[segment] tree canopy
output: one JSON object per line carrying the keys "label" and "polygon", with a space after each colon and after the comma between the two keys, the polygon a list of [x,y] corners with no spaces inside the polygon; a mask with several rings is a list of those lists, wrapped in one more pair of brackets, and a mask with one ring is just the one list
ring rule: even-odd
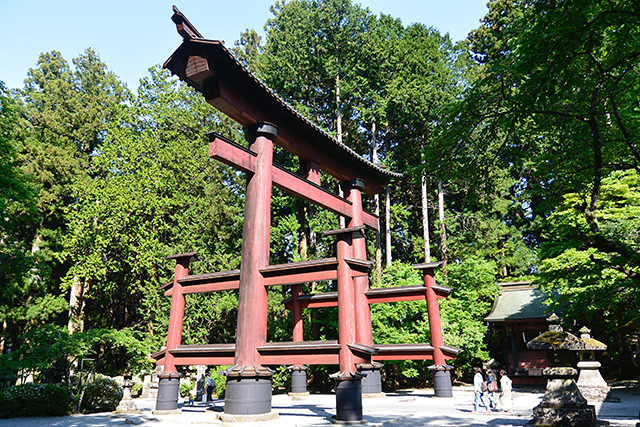
{"label": "tree canopy", "polygon": [[[475,363],[490,358],[487,327],[482,320],[489,312],[500,281],[530,280],[550,291],[552,309],[561,309],[567,326],[580,322],[610,337],[610,354],[623,355],[640,326],[637,311],[640,270],[639,79],[640,65],[640,10],[630,0],[490,0],[484,21],[465,40],[454,43],[448,35],[419,23],[405,24],[390,15],[377,15],[350,0],[292,0],[275,2],[264,41],[253,28],[241,32],[233,50],[239,60],[287,102],[360,154],[403,174],[384,200],[365,198],[365,207],[390,211],[380,220],[392,243],[380,248],[370,232],[369,259],[383,255],[394,261],[372,276],[372,287],[419,283],[410,263],[423,262],[426,248],[435,260],[448,260],[437,281],[453,288],[451,296],[440,303],[445,342],[465,350],[454,363],[464,378]],[[0,350],[19,348],[33,370],[46,362],[26,358],[38,335],[48,342],[60,338],[52,350],[74,346],[78,357],[107,347],[114,367],[124,368],[126,360],[146,369],[145,357],[165,343],[170,303],[159,288],[172,279],[174,265],[165,258],[174,253],[198,251],[203,261],[192,266],[195,273],[236,269],[240,263],[245,177],[208,157],[206,133],[214,131],[240,142],[242,130],[206,103],[197,93],[154,65],[133,94],[90,48],[69,63],[56,51],[42,53],[20,89],[0,89]],[[319,237],[322,231],[338,227],[338,217],[273,189],[271,255],[274,263],[331,256],[333,245]],[[187,297],[184,343],[234,342],[237,293],[225,292]],[[428,322],[423,302],[372,305],[374,339],[379,343],[429,341]],[[269,340],[291,340],[291,318],[282,305],[289,288],[270,289]],[[338,313],[331,309],[304,312],[309,325],[305,339],[335,339]],[[429,380],[423,362],[401,362],[388,367],[390,385],[422,385]],[[296,173],[305,166],[281,149],[274,154],[278,162]],[[334,290],[332,282],[305,284],[305,293]],[[337,189],[337,183],[324,176],[323,186]],[[427,230],[440,238],[429,240]]]}

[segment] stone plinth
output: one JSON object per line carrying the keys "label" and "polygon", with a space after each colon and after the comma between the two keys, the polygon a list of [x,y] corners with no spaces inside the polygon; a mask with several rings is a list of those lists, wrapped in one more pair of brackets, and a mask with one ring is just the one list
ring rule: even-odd
{"label": "stone plinth", "polygon": [[139,413],[139,412],[132,398],[131,392],[134,382],[129,379],[125,379],[122,386],[123,390],[123,397],[116,409],[114,413]]}
{"label": "stone plinth", "polygon": [[560,426],[589,427],[601,425],[607,425],[597,422],[595,407],[588,404],[586,399],[582,395],[576,383],[573,378],[578,374],[576,369],[568,367],[552,367],[543,369],[543,375],[548,378],[545,394],[541,403],[533,409],[534,419],[525,426]]}
{"label": "stone plinth", "polygon": [[610,388],[599,372],[601,364],[596,361],[580,361],[577,366],[580,370],[580,375],[577,384],[580,391],[587,401],[592,402],[602,402],[607,398]]}

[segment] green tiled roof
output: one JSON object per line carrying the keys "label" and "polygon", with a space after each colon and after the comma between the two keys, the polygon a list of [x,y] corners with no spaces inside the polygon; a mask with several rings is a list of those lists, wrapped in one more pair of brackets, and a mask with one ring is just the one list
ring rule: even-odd
{"label": "green tiled roof", "polygon": [[533,319],[545,319],[549,314],[546,312],[547,306],[542,303],[548,295],[536,287],[531,285],[527,282],[519,282],[517,283],[509,283],[499,284],[502,290],[494,302],[493,311],[483,320],[490,322],[519,321]]}

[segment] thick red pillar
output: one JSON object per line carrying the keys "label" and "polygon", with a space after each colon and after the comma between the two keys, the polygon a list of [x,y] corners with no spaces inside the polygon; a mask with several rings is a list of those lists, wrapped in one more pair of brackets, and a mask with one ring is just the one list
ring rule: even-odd
{"label": "thick red pillar", "polygon": [[352,257],[352,237],[350,232],[338,234],[337,249],[338,268],[337,266],[338,299],[339,344],[341,345],[339,361],[340,372],[347,375],[356,371],[352,352],[348,345],[356,343],[355,313],[354,306],[354,287],[351,269],[344,259]]}
{"label": "thick red pillar", "polygon": [[435,273],[433,267],[424,270],[424,282],[427,289],[426,292],[427,307],[432,344],[434,348],[434,364],[440,366],[445,365],[445,360],[444,355],[440,347],[444,345],[441,322],[439,312],[439,307],[436,293],[435,292],[432,287],[435,283]]}
{"label": "thick red pillar", "polygon": [[272,181],[273,141],[279,132],[275,126],[268,124],[260,124],[246,129],[245,134],[250,145],[249,149],[257,154],[255,174],[249,176],[245,201],[242,255],[240,271],[238,317],[235,362],[239,367],[246,366],[252,369],[254,365],[260,366],[260,356],[257,349],[267,341],[267,314],[268,302],[267,293],[260,270],[269,264],[270,239],[270,212]]}
{"label": "thick red pillar", "polygon": [[176,261],[172,295],[171,306],[164,366],[163,371],[167,373],[176,372],[176,367],[174,361],[174,356],[169,353],[169,351],[177,348],[181,343],[185,304],[185,297],[182,291],[182,287],[178,281],[189,275],[189,264],[193,261],[199,261],[196,251],[191,253],[179,254],[170,256],[166,259],[175,259]]}
{"label": "thick red pillar", "polygon": [[[370,308],[366,297],[366,293],[369,289],[369,280],[367,276],[354,278],[354,304],[356,328],[356,341],[362,344],[373,346]],[[352,217],[347,227],[363,226],[363,217],[362,196],[361,192],[364,188],[364,182],[358,179],[355,179],[350,181],[346,181],[341,184],[348,201],[352,202]],[[366,243],[364,236],[359,236],[353,238],[353,258],[367,260]]]}

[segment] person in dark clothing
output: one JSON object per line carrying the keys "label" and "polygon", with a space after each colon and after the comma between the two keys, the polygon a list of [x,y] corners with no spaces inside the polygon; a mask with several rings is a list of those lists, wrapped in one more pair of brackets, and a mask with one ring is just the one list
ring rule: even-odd
{"label": "person in dark clothing", "polygon": [[215,388],[215,382],[211,377],[210,373],[207,373],[205,379],[205,383],[206,391],[207,401],[212,401],[212,394]]}

